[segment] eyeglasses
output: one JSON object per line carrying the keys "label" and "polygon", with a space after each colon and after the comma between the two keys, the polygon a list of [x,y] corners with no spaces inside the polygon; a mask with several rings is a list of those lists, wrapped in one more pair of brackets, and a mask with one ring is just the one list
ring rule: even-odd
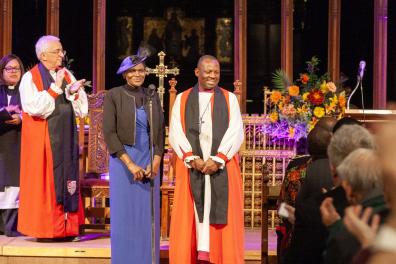
{"label": "eyeglasses", "polygon": [[21,68],[17,67],[5,67],[4,70],[9,73],[12,72],[20,72],[21,70]]}
{"label": "eyeglasses", "polygon": [[47,51],[47,53],[55,54],[59,55],[60,54],[64,56],[66,55],[66,50],[58,49],[57,50],[51,51]]}

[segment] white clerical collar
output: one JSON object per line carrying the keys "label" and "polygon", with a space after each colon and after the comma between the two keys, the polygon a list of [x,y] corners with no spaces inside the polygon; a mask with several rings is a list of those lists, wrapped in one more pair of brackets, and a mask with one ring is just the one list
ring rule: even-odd
{"label": "white clerical collar", "polygon": [[49,70],[50,74],[52,75],[56,74],[56,71],[54,70]]}
{"label": "white clerical collar", "polygon": [[212,89],[206,89],[199,87],[199,92],[202,93],[214,93],[214,88]]}
{"label": "white clerical collar", "polygon": [[8,86],[8,89],[13,90],[15,89],[15,86]]}

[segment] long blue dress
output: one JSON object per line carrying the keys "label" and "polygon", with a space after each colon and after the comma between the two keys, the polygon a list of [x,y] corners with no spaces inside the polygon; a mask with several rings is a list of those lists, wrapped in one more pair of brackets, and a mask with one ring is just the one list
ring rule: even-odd
{"label": "long blue dress", "polygon": [[[111,224],[111,246],[112,264],[129,264],[133,263],[146,264],[151,264],[151,214],[150,191],[150,183],[143,183],[139,181],[134,181],[132,175],[121,160],[116,157],[111,157],[109,164],[110,186]],[[147,115],[143,107],[136,109],[136,138],[134,146],[124,146],[128,154],[136,164],[145,169],[150,162],[149,149],[149,140]],[[159,263],[159,198],[159,188],[160,180],[158,174],[154,181],[155,212],[156,258],[156,263]]]}

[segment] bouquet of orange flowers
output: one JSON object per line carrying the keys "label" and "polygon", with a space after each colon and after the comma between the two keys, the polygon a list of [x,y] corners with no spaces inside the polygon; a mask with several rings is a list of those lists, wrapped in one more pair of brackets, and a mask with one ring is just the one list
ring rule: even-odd
{"label": "bouquet of orange flowers", "polygon": [[307,61],[307,72],[299,74],[301,75],[294,83],[290,82],[285,73],[281,70],[277,70],[273,75],[274,88],[268,100],[270,124],[266,128],[267,132],[276,139],[287,138],[297,140],[307,135],[321,117],[326,116],[333,116],[337,118],[341,118],[345,112],[346,99],[345,92],[338,93],[336,85],[330,80],[327,73],[321,76],[317,75],[319,61],[316,57],[312,57],[310,61]]}

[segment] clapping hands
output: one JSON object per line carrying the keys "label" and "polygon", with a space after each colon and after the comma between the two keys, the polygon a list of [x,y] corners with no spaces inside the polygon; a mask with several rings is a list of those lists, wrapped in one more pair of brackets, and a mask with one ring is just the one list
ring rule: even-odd
{"label": "clapping hands", "polygon": [[66,69],[64,68],[59,69],[56,73],[55,84],[59,89],[60,87],[61,89],[62,85],[65,75],[65,73]]}
{"label": "clapping hands", "polygon": [[87,80],[83,79],[80,79],[82,80],[79,80],[73,83],[70,87],[70,93],[73,94],[77,92],[78,92],[79,89],[84,86],[85,81]]}
{"label": "clapping hands", "polygon": [[372,245],[378,230],[380,222],[380,217],[376,214],[373,215],[373,211],[372,208],[367,208],[363,209],[361,205],[355,206],[350,206],[345,209],[345,215],[343,221],[347,229],[351,233],[360,241],[362,248],[366,248]]}
{"label": "clapping hands", "polygon": [[21,110],[19,106],[17,105],[8,105],[10,106],[6,106],[5,109],[8,113],[12,114],[15,113],[20,114],[21,112]]}
{"label": "clapping hands", "polygon": [[337,212],[333,204],[333,198],[329,197],[328,197],[324,199],[320,207],[321,217],[322,215],[322,221],[325,226],[330,226],[336,222],[337,221],[341,219],[340,215]]}
{"label": "clapping hands", "polygon": [[[66,74],[66,68],[61,68],[57,71],[56,76],[55,85],[60,88],[61,87]],[[71,85],[69,89],[71,95],[79,91],[80,88],[84,87],[86,81],[85,79],[81,79],[81,80],[76,81],[72,84]]]}
{"label": "clapping hands", "polygon": [[18,125],[21,123],[21,119],[20,115],[21,111],[20,107],[17,105],[10,105],[6,107],[5,106],[5,110],[9,113],[11,114],[12,119],[5,121],[6,124],[13,125]]}

